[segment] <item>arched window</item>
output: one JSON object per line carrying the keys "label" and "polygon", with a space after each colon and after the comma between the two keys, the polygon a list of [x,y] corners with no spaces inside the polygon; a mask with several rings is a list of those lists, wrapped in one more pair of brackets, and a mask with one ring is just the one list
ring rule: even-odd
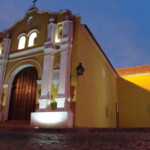
{"label": "arched window", "polygon": [[33,17],[31,17],[33,16],[29,17],[27,24],[27,26],[32,26],[33,22]]}
{"label": "arched window", "polygon": [[37,33],[36,32],[32,32],[29,37],[28,47],[34,46],[35,45],[35,41],[37,36]]}
{"label": "arched window", "polygon": [[19,49],[24,49],[25,48],[26,38],[25,36],[21,36],[19,39],[18,49],[21,50]]}
{"label": "arched window", "polygon": [[58,26],[56,32],[55,39],[55,43],[59,43],[61,41],[62,37],[62,28],[63,30],[62,25],[63,24],[59,25]]}

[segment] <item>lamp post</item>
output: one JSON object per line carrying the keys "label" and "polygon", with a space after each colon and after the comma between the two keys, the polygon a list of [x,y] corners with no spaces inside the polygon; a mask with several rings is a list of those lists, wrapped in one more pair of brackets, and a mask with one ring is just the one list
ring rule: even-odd
{"label": "lamp post", "polygon": [[82,65],[82,63],[78,63],[80,64],[76,67],[77,75],[77,76],[81,75],[79,76],[83,75],[85,69],[84,68]]}

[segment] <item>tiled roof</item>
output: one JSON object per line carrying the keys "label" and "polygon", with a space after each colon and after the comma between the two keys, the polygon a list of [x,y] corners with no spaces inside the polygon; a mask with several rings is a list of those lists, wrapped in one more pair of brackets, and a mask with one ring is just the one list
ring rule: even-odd
{"label": "tiled roof", "polygon": [[116,73],[117,72],[119,76],[123,77],[127,76],[131,76],[144,75],[150,75],[150,65],[145,65],[143,66],[132,67],[126,68],[116,69]]}

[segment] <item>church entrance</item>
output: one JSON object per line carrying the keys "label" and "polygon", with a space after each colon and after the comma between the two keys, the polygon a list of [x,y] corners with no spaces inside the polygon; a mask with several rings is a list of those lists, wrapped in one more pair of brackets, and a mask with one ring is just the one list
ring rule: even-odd
{"label": "church entrance", "polygon": [[36,81],[38,77],[37,76],[37,72],[35,68],[33,67],[27,67],[19,72],[14,79],[13,83],[12,84],[12,89],[11,93],[9,109],[8,120],[30,120],[30,114],[35,111],[36,97],[36,88],[37,86]]}

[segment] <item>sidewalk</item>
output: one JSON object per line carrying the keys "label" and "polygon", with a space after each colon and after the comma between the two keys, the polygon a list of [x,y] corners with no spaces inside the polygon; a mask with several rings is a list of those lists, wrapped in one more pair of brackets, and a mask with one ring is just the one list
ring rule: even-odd
{"label": "sidewalk", "polygon": [[133,129],[108,129],[88,128],[84,128],[62,129],[36,129],[24,127],[11,127],[1,126],[0,129],[0,150],[150,150],[150,129]]}

